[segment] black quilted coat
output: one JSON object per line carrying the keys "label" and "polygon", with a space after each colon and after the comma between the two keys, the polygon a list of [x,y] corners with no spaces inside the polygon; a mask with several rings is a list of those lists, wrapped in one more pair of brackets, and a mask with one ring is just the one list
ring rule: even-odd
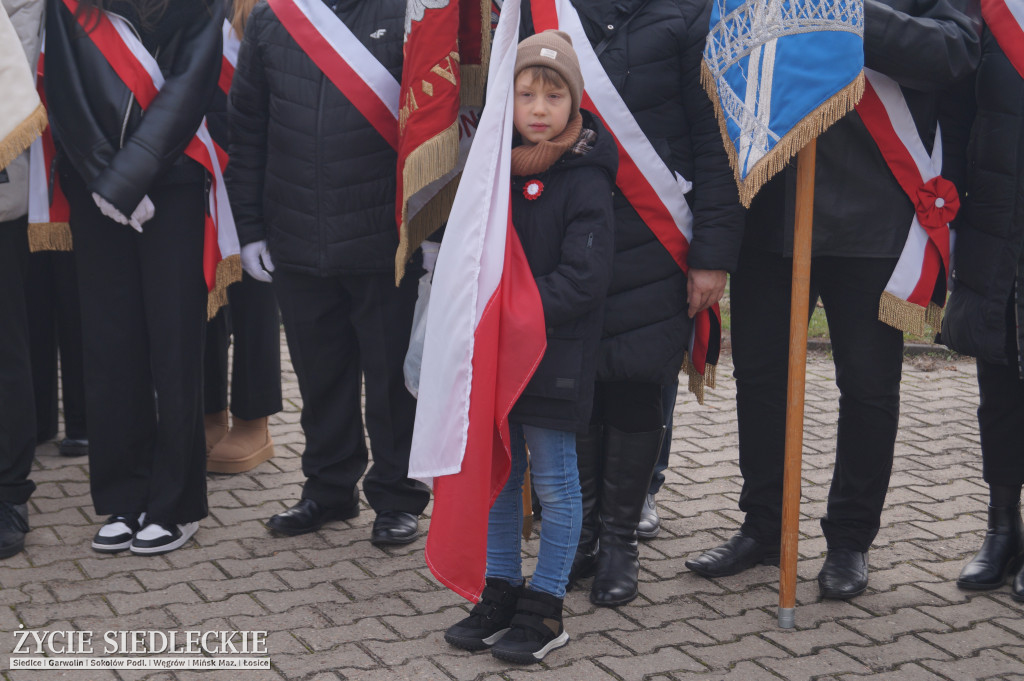
{"label": "black quilted coat", "polygon": [[[709,24],[710,3],[703,0],[573,0],[592,46],[607,41],[599,60],[638,123],[668,167],[692,182],[695,187],[686,197],[694,215],[693,239],[688,263],[691,268],[734,270],[742,232],[742,211],[712,105],[699,80],[702,53]],[[693,325],[687,314],[686,280],[678,266],[618,190],[615,197],[615,258],[597,370],[598,380],[667,383],[677,378]],[[524,32],[532,32],[528,2],[524,2]]]}
{"label": "black quilted coat", "polygon": [[[966,189],[956,233],[953,273],[954,287],[946,308],[942,331],[942,340],[954,350],[997,364],[1010,364],[1008,353],[1017,352],[1019,367],[1024,365],[1024,279],[1024,81],[987,30],[983,33],[983,53],[975,85],[976,114],[969,141]],[[1015,348],[1006,344],[1015,320]],[[1007,307],[1011,296],[1015,296],[1012,317],[1007,320]]]}
{"label": "black quilted coat", "polygon": [[[247,23],[232,84],[229,103],[230,159],[226,176],[241,244],[266,239],[275,265],[289,271],[318,276],[392,271],[398,240],[394,214],[397,153],[298,46],[265,2],[256,6]],[[401,73],[405,4],[402,0],[340,0],[331,6],[354,34],[399,82]]]}

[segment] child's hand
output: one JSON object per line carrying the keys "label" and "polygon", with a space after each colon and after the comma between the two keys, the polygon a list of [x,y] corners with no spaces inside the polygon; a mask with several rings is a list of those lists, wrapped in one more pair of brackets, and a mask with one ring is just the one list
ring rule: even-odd
{"label": "child's hand", "polygon": [[724,270],[710,270],[690,269],[687,278],[687,292],[688,314],[692,319],[696,314],[718,302],[724,294],[728,273]]}

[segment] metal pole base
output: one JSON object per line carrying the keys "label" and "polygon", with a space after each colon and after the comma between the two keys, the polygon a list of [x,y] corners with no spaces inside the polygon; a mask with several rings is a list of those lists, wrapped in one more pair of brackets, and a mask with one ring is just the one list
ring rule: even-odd
{"label": "metal pole base", "polygon": [[780,628],[787,629],[793,629],[795,626],[795,608],[784,608],[780,607],[778,610],[778,623]]}

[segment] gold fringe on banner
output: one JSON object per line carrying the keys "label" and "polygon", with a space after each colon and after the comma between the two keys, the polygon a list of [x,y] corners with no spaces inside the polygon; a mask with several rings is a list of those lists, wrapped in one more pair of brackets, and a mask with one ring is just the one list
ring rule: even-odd
{"label": "gold fringe on banner", "polygon": [[49,251],[73,251],[73,242],[69,224],[65,222],[50,222],[46,223],[29,223],[28,228],[28,239],[30,252]]}
{"label": "gold fringe on banner", "polygon": [[943,308],[931,301],[926,308],[899,298],[888,292],[883,292],[880,299],[878,319],[884,323],[899,330],[921,336],[925,335],[928,326],[937,333],[941,328]]}
{"label": "gold fringe on banner", "polygon": [[41,102],[32,113],[0,141],[0,169],[5,168],[31,145],[34,140],[39,137],[48,125],[47,113]]}
{"label": "gold fringe on banner", "polygon": [[240,255],[234,254],[217,263],[214,288],[208,292],[207,313],[208,320],[213,319],[221,308],[228,303],[227,288],[231,284],[241,280],[242,270]]}
{"label": "gold fringe on banner", "polygon": [[702,62],[701,81],[713,104],[723,140],[737,184],[741,203],[748,208],[761,187],[786,166],[798,151],[825,131],[834,123],[851,111],[861,99],[865,85],[865,77],[863,71],[850,83],[806,116],[784,136],[769,153],[759,160],[744,179],[740,176],[740,165],[736,150],[728,133],[727,121],[718,96],[717,84],[706,62]]}
{"label": "gold fringe on banner", "polygon": [[456,167],[459,153],[459,137],[458,120],[447,128],[412,151],[406,159],[403,171],[402,221],[399,230],[400,243],[396,255],[395,279],[397,287],[404,275],[405,265],[411,255],[427,236],[441,226],[449,214],[454,194],[454,180],[427,203],[413,219],[411,225],[407,215],[409,198]]}
{"label": "gold fringe on banner", "polygon": [[460,105],[465,106],[481,106],[483,103],[487,72],[486,66],[480,65],[465,65],[461,67],[460,74],[461,79],[460,88]]}
{"label": "gold fringe on banner", "polygon": [[700,405],[704,405],[705,389],[714,389],[716,386],[716,365],[709,362],[705,364],[705,369],[703,373],[698,372],[692,363],[688,351],[684,356],[683,369],[686,373],[688,377],[688,391],[694,395]]}

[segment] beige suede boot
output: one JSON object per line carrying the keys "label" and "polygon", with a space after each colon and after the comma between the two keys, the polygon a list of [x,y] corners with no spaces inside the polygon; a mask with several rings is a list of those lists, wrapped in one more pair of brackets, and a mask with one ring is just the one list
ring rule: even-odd
{"label": "beige suede boot", "polygon": [[206,446],[206,451],[208,456],[215,445],[221,441],[228,433],[228,410],[222,411],[204,415]]}
{"label": "beige suede boot", "polygon": [[211,451],[207,460],[207,471],[218,473],[238,473],[250,470],[273,456],[273,444],[269,434],[267,417],[248,421],[232,416],[232,426],[229,432]]}

